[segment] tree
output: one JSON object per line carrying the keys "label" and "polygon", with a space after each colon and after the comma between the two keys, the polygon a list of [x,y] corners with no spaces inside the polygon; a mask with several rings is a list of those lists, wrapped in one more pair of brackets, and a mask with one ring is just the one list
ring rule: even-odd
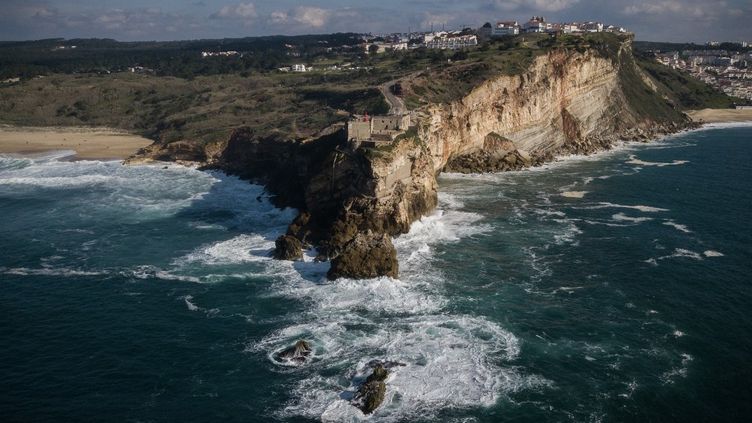
{"label": "tree", "polygon": [[460,61],[465,60],[469,57],[467,52],[463,50],[459,50],[452,55],[451,58],[452,61]]}

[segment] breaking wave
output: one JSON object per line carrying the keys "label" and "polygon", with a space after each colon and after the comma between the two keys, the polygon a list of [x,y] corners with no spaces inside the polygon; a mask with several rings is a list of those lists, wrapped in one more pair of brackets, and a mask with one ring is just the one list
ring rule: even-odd
{"label": "breaking wave", "polygon": [[625,163],[641,166],[652,166],[656,167],[675,166],[684,164],[689,163],[689,161],[683,160],[675,160],[671,162],[649,162],[638,159],[635,155],[630,155],[629,160]]}

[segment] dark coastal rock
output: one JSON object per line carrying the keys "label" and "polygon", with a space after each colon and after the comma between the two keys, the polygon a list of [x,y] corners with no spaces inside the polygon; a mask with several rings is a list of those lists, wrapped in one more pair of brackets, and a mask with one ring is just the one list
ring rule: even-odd
{"label": "dark coastal rock", "polygon": [[[492,151],[483,150],[473,153],[467,154],[453,158],[449,161],[444,169],[445,172],[466,173],[492,173],[523,169],[534,165],[539,162],[538,158],[523,150],[518,150],[508,151],[503,149]],[[509,148],[509,143],[503,145]]]}
{"label": "dark coastal rock", "polygon": [[275,242],[275,249],[273,253],[273,258],[280,260],[289,260],[293,261],[302,260],[303,256],[302,249],[302,242],[294,236],[288,235],[281,235]]}
{"label": "dark coastal rock", "polygon": [[199,145],[185,141],[176,141],[163,146],[159,154],[154,159],[162,161],[191,162],[197,162],[201,163],[206,161],[206,153],[203,147]]}
{"label": "dark coastal rock", "polygon": [[309,357],[312,351],[310,344],[304,340],[299,340],[292,346],[276,354],[276,359],[285,362],[290,362],[296,364],[303,364]]}
{"label": "dark coastal rock", "polygon": [[388,376],[388,371],[383,365],[379,364],[374,367],[372,372],[358,390],[353,399],[353,404],[365,414],[370,414],[378,408],[384,400],[386,392],[386,380]]}
{"label": "dark coastal rock", "polygon": [[310,237],[311,233],[310,225],[311,221],[311,214],[307,212],[301,212],[293,221],[288,227],[287,235],[293,236],[300,240],[303,244],[307,243],[307,239]]}
{"label": "dark coastal rock", "polygon": [[398,274],[398,263],[395,249],[390,238],[386,233],[359,232],[352,240],[343,247],[342,252],[333,259],[327,277],[332,280],[342,277],[357,279],[364,279],[385,276],[396,278]]}

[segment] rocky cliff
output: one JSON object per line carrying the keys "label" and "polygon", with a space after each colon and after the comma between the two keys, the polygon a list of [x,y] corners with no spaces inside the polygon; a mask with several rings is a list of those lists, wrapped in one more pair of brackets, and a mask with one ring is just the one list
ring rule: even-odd
{"label": "rocky cliff", "polygon": [[[581,52],[558,49],[536,58],[528,71],[520,75],[495,77],[479,85],[460,101],[447,104],[433,104],[420,111],[421,120],[420,135],[430,150],[436,172],[445,169],[457,171],[493,171],[526,166],[544,161],[560,154],[576,153],[585,154],[607,148],[614,142],[620,140],[647,139],[685,127],[689,122],[673,105],[663,99],[650,79],[641,73],[632,60],[631,40],[625,40],[614,56],[608,57],[593,49]],[[663,113],[653,116],[629,98],[628,92],[636,89],[649,93],[652,107],[664,107]],[[640,78],[629,78],[637,73]],[[642,85],[637,87],[625,84]]]}
{"label": "rocky cliff", "polygon": [[[563,153],[589,153],[607,148],[617,140],[650,138],[686,127],[690,122],[658,90],[655,84],[637,68],[632,57],[631,39],[622,39],[612,50],[555,48],[535,57],[527,70],[519,75],[495,75],[478,84],[458,100],[439,104],[430,103],[414,111],[417,127],[388,146],[354,149],[347,144],[345,130],[335,128],[319,138],[302,141],[257,138],[249,128],[237,129],[225,144],[203,155],[207,165],[265,183],[279,205],[298,207],[301,213],[277,242],[276,258],[300,259],[300,248],[316,246],[321,259],[332,259],[331,277],[367,278],[383,275],[397,277],[398,265],[390,237],[408,232],[411,223],[433,210],[437,203],[437,175],[444,170],[467,172],[501,171],[535,165]],[[150,154],[156,158],[165,152],[156,151]],[[409,92],[410,80],[401,84]],[[203,156],[186,150],[183,155]]]}

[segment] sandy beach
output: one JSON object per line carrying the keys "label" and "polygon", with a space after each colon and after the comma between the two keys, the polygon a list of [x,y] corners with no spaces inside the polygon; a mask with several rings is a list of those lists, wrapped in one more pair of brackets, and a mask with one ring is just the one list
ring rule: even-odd
{"label": "sandy beach", "polygon": [[749,121],[752,122],[752,109],[737,110],[735,109],[704,109],[689,111],[687,113],[694,121],[702,123],[716,123],[739,122],[745,122]]}
{"label": "sandy beach", "polygon": [[139,136],[108,128],[65,128],[61,127],[49,128],[39,128],[0,126],[0,154],[12,153],[17,154],[31,154],[57,150],[76,150],[76,159],[124,159],[133,154],[140,148],[150,145],[153,141]]}

